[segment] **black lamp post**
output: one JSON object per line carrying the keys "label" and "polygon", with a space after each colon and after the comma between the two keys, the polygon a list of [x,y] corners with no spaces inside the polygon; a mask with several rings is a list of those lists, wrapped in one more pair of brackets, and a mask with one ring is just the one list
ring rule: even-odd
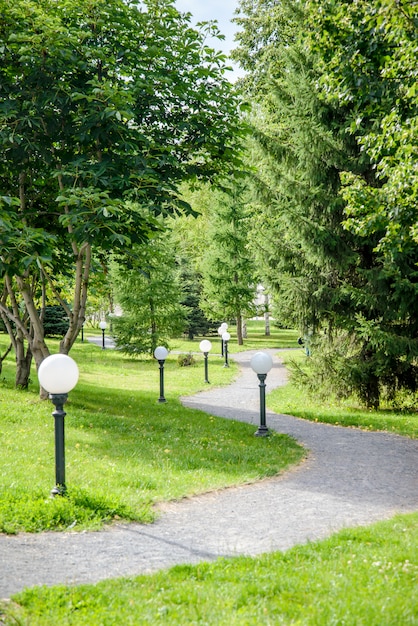
{"label": "black lamp post", "polygon": [[223,331],[222,337],[224,348],[224,356],[225,358],[224,367],[229,367],[228,356],[228,340],[229,342],[231,336],[229,332],[225,331],[224,333]]}
{"label": "black lamp post", "polygon": [[64,495],[66,491],[65,472],[65,452],[64,429],[64,418],[66,414],[63,407],[68,397],[68,393],[74,388],[77,383],[79,374],[78,366],[72,358],[63,354],[56,354],[48,357],[42,362],[38,370],[38,378],[41,385],[49,394],[49,397],[53,402],[55,409],[52,414],[55,422],[55,468],[56,482],[55,486],[51,491],[51,496]]}
{"label": "black lamp post", "polygon": [[102,349],[105,349],[105,330],[107,326],[106,322],[105,321],[101,321],[99,325],[99,326],[102,331]]}
{"label": "black lamp post", "polygon": [[260,424],[258,429],[255,433],[255,436],[262,437],[269,435],[269,431],[266,425],[266,419],[265,382],[267,374],[273,366],[273,362],[271,357],[269,354],[262,352],[258,352],[253,355],[250,364],[253,370],[257,375],[259,380],[260,396]]}
{"label": "black lamp post", "polygon": [[164,395],[164,368],[165,360],[168,355],[168,350],[163,346],[158,346],[154,351],[154,357],[158,360],[160,373],[160,396],[158,400],[161,403],[166,402]]}
{"label": "black lamp post", "polygon": [[211,384],[210,383],[208,379],[208,354],[213,346],[209,340],[202,340],[199,345],[200,349],[203,353],[204,354],[205,370],[205,383]]}
{"label": "black lamp post", "polygon": [[227,332],[228,324],[224,322],[220,326],[217,330],[218,333],[221,339],[221,355],[224,356],[224,341],[222,337],[223,333]]}

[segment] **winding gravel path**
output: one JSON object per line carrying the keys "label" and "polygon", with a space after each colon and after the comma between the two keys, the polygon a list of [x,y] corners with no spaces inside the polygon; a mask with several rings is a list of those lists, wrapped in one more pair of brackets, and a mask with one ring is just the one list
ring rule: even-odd
{"label": "winding gravel path", "polygon": [[[294,545],[325,537],[344,527],[367,524],[390,517],[399,512],[418,511],[418,441],[384,433],[373,433],[309,422],[289,416],[267,412],[267,425],[271,428],[294,437],[310,451],[307,459],[297,468],[281,476],[252,485],[229,489],[165,505],[160,518],[153,525],[119,524],[100,532],[23,534],[15,536],[0,536],[0,598],[5,598],[26,587],[42,584],[97,582],[102,579],[150,572],[177,564],[213,560],[221,556],[254,555],[273,550],[284,550]],[[220,389],[211,389],[182,400],[186,406],[201,409],[215,415],[253,423],[256,429],[259,418],[259,394],[257,378],[249,366],[252,351],[231,355],[241,365],[241,374],[233,385]],[[274,355],[274,366],[267,378],[267,391],[286,382],[286,373],[278,358]]]}

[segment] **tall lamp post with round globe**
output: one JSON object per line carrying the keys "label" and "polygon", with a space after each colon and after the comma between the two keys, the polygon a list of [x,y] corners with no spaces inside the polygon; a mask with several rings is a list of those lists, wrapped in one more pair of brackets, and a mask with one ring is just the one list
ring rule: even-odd
{"label": "tall lamp post with round globe", "polygon": [[227,333],[228,325],[226,322],[223,322],[220,326],[217,331],[221,339],[221,355],[224,356],[224,341],[222,337],[222,336],[226,331]]}
{"label": "tall lamp post with round globe", "polygon": [[65,452],[64,429],[64,418],[66,414],[63,407],[68,397],[68,393],[76,386],[79,376],[78,366],[72,358],[63,354],[55,354],[49,356],[43,360],[38,370],[38,378],[41,386],[49,393],[49,397],[55,406],[55,409],[52,414],[55,421],[55,467],[56,483],[51,492],[51,496],[64,495],[66,491],[65,472]]}
{"label": "tall lamp post with round globe", "polygon": [[267,374],[271,369],[273,365],[273,361],[271,356],[264,352],[256,352],[251,359],[250,364],[252,369],[257,375],[259,380],[260,396],[260,424],[258,429],[255,433],[255,436],[263,437],[269,435],[269,431],[266,425],[266,419],[265,382]]}
{"label": "tall lamp post with round globe", "polygon": [[205,383],[211,384],[210,383],[208,379],[208,355],[212,347],[211,341],[207,340],[202,340],[199,345],[199,347],[201,351],[204,355],[205,369]]}
{"label": "tall lamp post with round globe", "polygon": [[158,402],[162,403],[166,402],[164,395],[164,368],[165,360],[168,355],[168,350],[163,346],[158,346],[154,351],[154,356],[158,361],[159,365],[160,377],[160,396]]}
{"label": "tall lamp post with round globe", "polygon": [[102,349],[105,349],[105,329],[107,328],[107,324],[105,321],[101,321],[99,324],[99,326],[102,331]]}
{"label": "tall lamp post with round globe", "polygon": [[225,331],[224,331],[222,335],[222,339],[224,347],[224,356],[225,358],[224,367],[229,367],[228,356],[228,343],[230,339],[231,336],[229,332]]}

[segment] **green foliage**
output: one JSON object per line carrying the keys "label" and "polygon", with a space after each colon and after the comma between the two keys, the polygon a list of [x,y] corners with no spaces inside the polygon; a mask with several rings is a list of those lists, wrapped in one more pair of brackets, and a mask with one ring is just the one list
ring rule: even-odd
{"label": "green foliage", "polygon": [[114,263],[111,271],[115,301],[122,308],[122,316],[112,318],[112,332],[116,341],[117,348],[128,354],[137,355],[144,353],[152,354],[158,345],[168,345],[170,338],[182,332],[185,324],[185,313],[181,303],[181,293],[176,274],[176,266],[174,252],[168,237],[163,234],[150,240],[148,244],[132,249],[129,254],[119,261]]}
{"label": "green foliage", "polygon": [[219,323],[209,321],[200,307],[200,302],[202,291],[202,281],[201,276],[193,267],[191,260],[181,256],[178,260],[178,278],[182,296],[181,303],[184,309],[185,318],[184,331],[190,340],[193,340],[195,335],[207,335],[209,330],[215,331]]}
{"label": "green foliage", "polygon": [[205,335],[210,330],[215,331],[220,324],[219,320],[209,320],[200,306],[202,299],[203,284],[202,271],[202,264],[204,252],[207,246],[208,238],[208,223],[213,201],[213,186],[208,184],[200,184],[197,186],[183,185],[181,189],[183,199],[192,207],[193,215],[180,214],[173,219],[170,224],[171,238],[176,251],[176,257],[178,265],[179,279],[182,292],[182,303],[185,308],[186,319],[185,332],[191,341],[195,335]]}
{"label": "green foliage", "polygon": [[254,626],[276,624],[300,624],[306,626],[328,626],[332,624],[365,624],[372,626],[415,625],[417,608],[417,544],[418,514],[399,516],[366,528],[346,529],[326,540],[292,548],[284,553],[277,552],[252,558],[219,559],[214,563],[178,566],[155,574],[101,582],[96,585],[36,587],[15,595],[12,603],[2,604],[6,624],[29,623],[34,626],[105,623],[109,626],[127,623],[162,624],[180,625],[202,623],[216,626],[225,624]]}
{"label": "green foliage", "polygon": [[[416,124],[417,115],[415,54],[417,29],[410,12],[387,0],[374,3],[309,1],[302,9],[298,3],[281,3],[279,9],[262,0],[256,3],[243,1],[243,33],[237,56],[255,64],[251,77],[243,82],[249,96],[257,102],[252,121],[254,129],[251,149],[254,189],[251,247],[259,263],[261,273],[275,300],[274,311],[280,320],[299,326],[301,332],[325,332],[330,342],[329,353],[336,335],[344,334],[355,349],[341,356],[339,363],[327,369],[331,376],[335,371],[334,388],[345,378],[369,407],[378,407],[383,389],[392,395],[401,388],[414,391],[417,383],[418,332],[417,243],[413,238],[416,221]],[[250,19],[256,7],[259,16],[256,24]]]}
{"label": "green foliage", "polygon": [[190,354],[180,355],[178,356],[177,360],[178,366],[183,367],[192,366],[196,364],[196,361],[191,352]]}
{"label": "green foliage", "polygon": [[[347,334],[338,334],[333,337],[332,341],[326,338],[316,337],[310,348],[311,356],[309,369],[305,370],[297,364],[292,365],[294,383],[326,400],[330,395],[338,400],[346,399],[352,396],[357,398],[365,406],[376,410],[381,402],[386,406],[398,407],[399,395],[403,391],[410,394],[412,407],[415,402],[414,398],[418,388],[418,373],[416,365],[410,363],[404,358],[399,358],[383,350],[372,351],[364,353],[363,344]],[[370,384],[374,380],[375,385]],[[396,352],[400,351],[397,346]]]}
{"label": "green foliage", "polygon": [[[311,357],[306,357],[304,350],[280,353],[290,372],[290,379],[286,386],[274,390],[267,396],[268,408],[278,413],[286,413],[308,420],[350,427],[359,427],[366,430],[386,431],[414,438],[418,438],[417,394],[408,393],[404,390],[398,390],[395,397],[386,404],[384,395],[379,409],[365,409],[359,402],[357,393],[350,395],[350,385],[343,379],[344,363],[343,355],[339,354],[338,350],[350,349],[349,342],[345,343],[341,340],[340,344],[336,346],[337,355],[329,354],[327,362],[322,355],[319,363],[314,362],[318,359],[314,345]],[[318,383],[314,375],[318,370],[321,379]],[[339,386],[333,384],[334,375],[340,382]]]}
{"label": "green foliage", "polygon": [[323,68],[322,87],[327,101],[338,102],[345,107],[349,115],[347,130],[357,141],[376,169],[377,185],[372,185],[357,175],[345,180],[344,197],[347,203],[345,225],[350,230],[363,235],[373,233],[378,236],[377,248],[387,257],[388,262],[396,265],[416,255],[416,229],[418,188],[416,139],[418,128],[418,92],[416,88],[416,47],[418,39],[418,26],[416,20],[416,7],[414,3],[401,4],[387,0],[377,0],[372,3],[331,2],[319,3],[314,0],[310,3],[311,19],[315,21],[317,35],[311,43]]}
{"label": "green foliage", "polygon": [[[207,24],[191,28],[191,14],[178,12],[172,1],[146,0],[140,4],[118,0],[94,0],[85,3],[69,0],[58,2],[27,0],[1,0],[0,48],[3,56],[0,71],[0,222],[2,234],[0,249],[0,277],[10,276],[3,313],[19,326],[38,365],[48,353],[38,312],[41,291],[47,283],[55,303],[64,304],[58,288],[63,275],[71,286],[69,316],[71,324],[60,349],[69,352],[84,320],[92,255],[105,258],[111,252],[124,250],[147,241],[158,227],[150,214],[172,214],[179,208],[190,209],[179,196],[179,186],[184,180],[211,179],[235,169],[238,164],[236,144],[243,127],[237,112],[242,107],[226,74],[225,56],[204,43],[206,35],[219,36],[215,27]],[[21,316],[13,304],[23,299],[26,307]],[[145,207],[150,210],[146,220],[140,212]]]}
{"label": "green foliage", "polygon": [[43,314],[44,316],[43,320],[45,336],[63,336],[67,332],[69,325],[68,316],[62,306],[56,306],[50,305],[45,307]]}
{"label": "green foliage", "polygon": [[234,180],[226,183],[222,191],[213,193],[212,208],[209,218],[207,235],[208,239],[202,259],[203,288],[201,306],[207,316],[212,320],[221,319],[236,319],[238,343],[242,343],[242,318],[246,315],[254,314],[254,300],[256,292],[256,272],[252,258],[247,249],[249,221],[247,207],[247,192],[244,181]]}

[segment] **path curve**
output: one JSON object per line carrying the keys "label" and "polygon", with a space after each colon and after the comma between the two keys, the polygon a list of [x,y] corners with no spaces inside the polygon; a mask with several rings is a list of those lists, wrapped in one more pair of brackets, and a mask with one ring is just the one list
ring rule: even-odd
{"label": "path curve", "polygon": [[[418,511],[418,441],[385,433],[375,433],[309,422],[289,416],[267,412],[267,424],[271,428],[294,437],[309,450],[308,459],[297,468],[278,477],[247,486],[232,488],[164,505],[161,517],[152,525],[118,524],[99,532],[76,532],[29,534],[25,532],[16,536],[0,535],[0,598],[5,598],[18,591],[35,585],[76,584],[123,576],[147,573],[178,564],[213,560],[221,556],[253,555],[276,550],[284,550],[296,544],[323,538],[344,527],[367,524],[390,517],[399,512]],[[231,355],[241,366],[241,374],[233,384],[225,388],[208,390],[182,400],[186,406],[204,410],[218,416],[253,423],[256,429],[259,418],[259,399],[258,380],[248,364],[253,351]],[[274,366],[267,378],[267,391],[286,382],[286,372],[275,351],[265,350],[274,356]]]}

